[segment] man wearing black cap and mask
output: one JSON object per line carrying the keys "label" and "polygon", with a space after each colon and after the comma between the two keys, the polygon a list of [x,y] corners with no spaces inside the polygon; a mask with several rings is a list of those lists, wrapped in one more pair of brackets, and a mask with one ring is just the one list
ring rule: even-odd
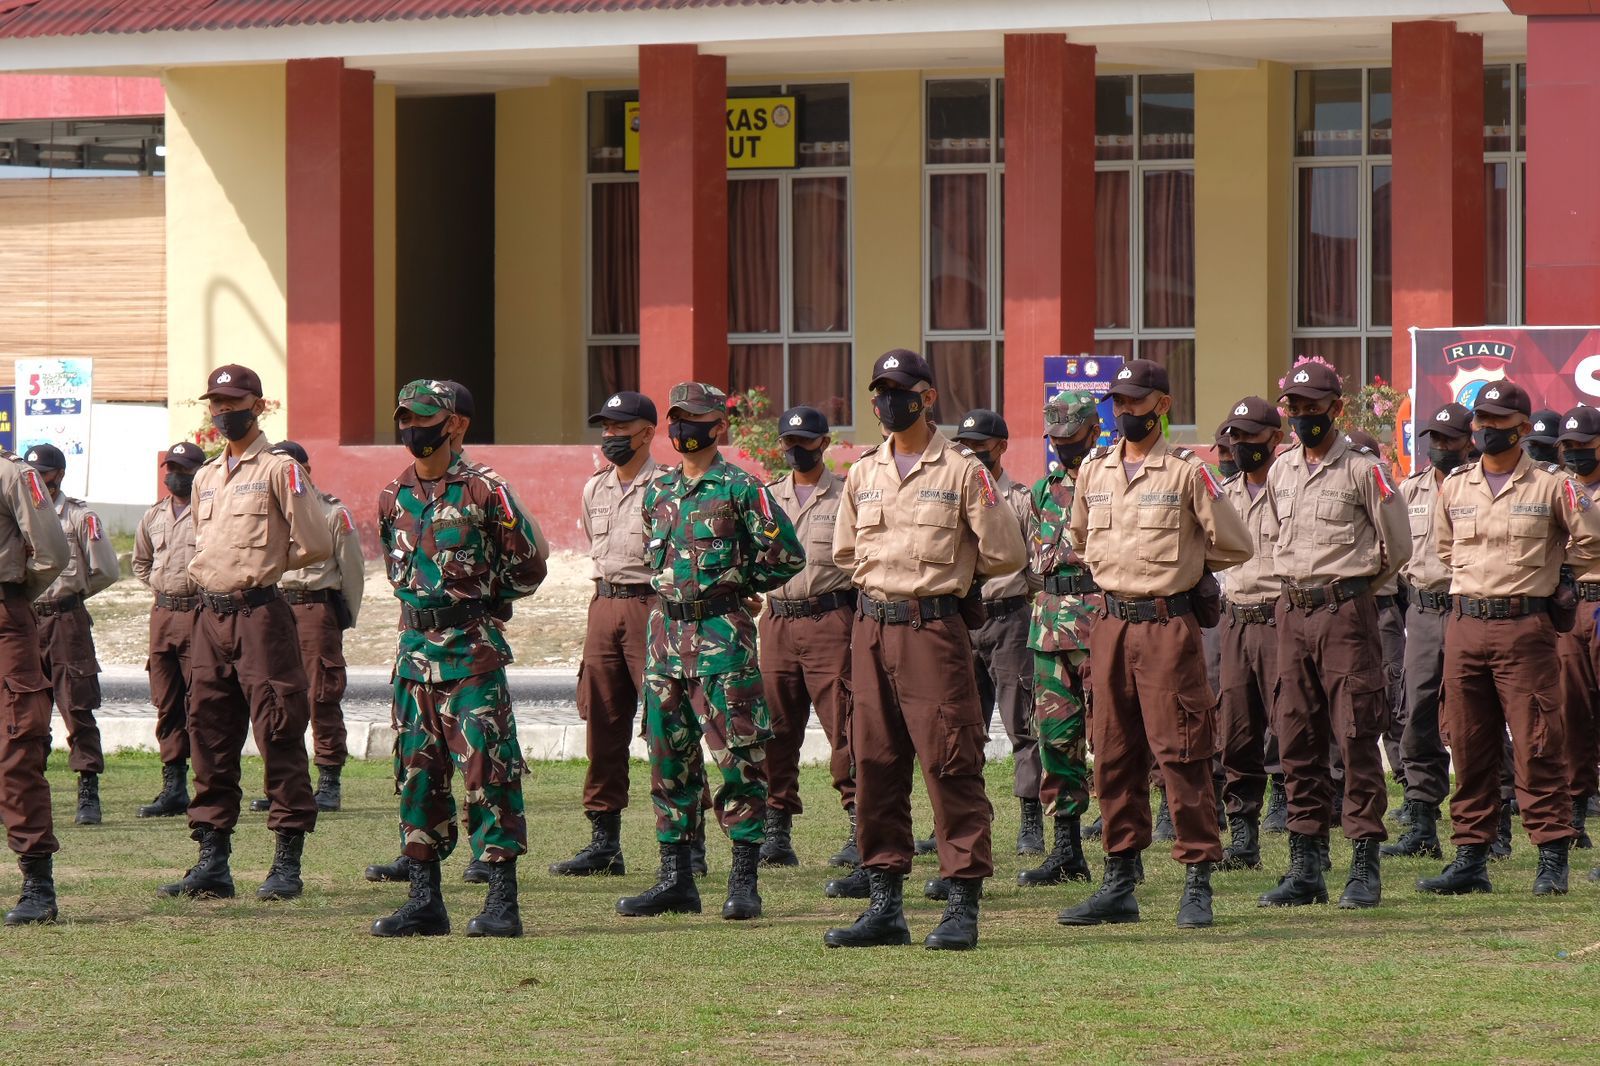
{"label": "man wearing black cap and mask", "polygon": [[[1576,622],[1571,631],[1558,634],[1557,647],[1562,676],[1562,698],[1568,724],[1568,741],[1572,771],[1572,822],[1578,833],[1574,846],[1582,849],[1592,846],[1586,830],[1589,797],[1597,790],[1596,764],[1600,756],[1600,692],[1597,688],[1597,660],[1600,650],[1595,641],[1596,609],[1600,607],[1600,582],[1579,582],[1576,589],[1579,602]],[[1580,405],[1568,411],[1560,420],[1558,442],[1562,463],[1592,500],[1600,489],[1600,464],[1595,447],[1600,440],[1600,410]]]}
{"label": "man wearing black cap and mask", "polygon": [[174,444],[167,452],[163,463],[165,496],[147,510],[137,526],[132,564],[135,577],[155,594],[150,617],[148,670],[152,704],[157,708],[156,738],[163,765],[163,789],[153,801],[137,810],[140,818],[182,815],[188,807],[187,766],[190,752],[187,719],[189,664],[194,615],[199,606],[198,587],[187,570],[196,550],[191,492],[194,474],[206,460],[201,447],[186,441]]}
{"label": "man wearing black cap and mask", "polygon": [[[1531,431],[1522,438],[1522,448],[1535,462],[1559,465],[1561,461],[1558,445],[1562,416],[1554,410],[1542,409],[1532,413],[1530,417]],[[1492,382],[1488,387],[1494,387]]]}
{"label": "man wearing black cap and mask", "polygon": [[55,446],[43,444],[30,448],[25,456],[46,485],[72,550],[72,562],[33,605],[39,620],[40,648],[59,709],[66,724],[70,751],[69,765],[79,776],[77,825],[99,825],[102,819],[97,779],[105,767],[95,712],[102,700],[91,620],[84,601],[115,583],[120,575],[116,551],[99,517],[81,500],[65,496],[61,489],[66,467],[65,457]]}

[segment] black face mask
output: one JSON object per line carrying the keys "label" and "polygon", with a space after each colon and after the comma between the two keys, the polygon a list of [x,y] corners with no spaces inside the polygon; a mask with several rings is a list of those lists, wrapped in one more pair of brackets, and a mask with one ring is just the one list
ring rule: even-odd
{"label": "black face mask", "polygon": [[164,485],[172,495],[180,499],[188,499],[191,494],[193,479],[193,475],[170,471],[164,477]]}
{"label": "black face mask", "polygon": [[692,454],[716,445],[718,423],[707,423],[685,421],[672,422],[669,428],[669,436],[675,449],[681,453]]}
{"label": "black face mask", "polygon": [[792,469],[803,474],[813,470],[822,462],[822,448],[814,449],[799,445],[786,448],[785,455],[786,460]]}
{"label": "black face mask", "polygon": [[1487,455],[1499,455],[1517,446],[1521,438],[1519,430],[1490,428],[1485,427],[1473,431],[1473,441],[1481,453]]}
{"label": "black face mask", "polygon": [[603,454],[608,461],[619,467],[627,464],[637,452],[638,448],[633,445],[631,436],[607,436],[602,439],[601,449]]}
{"label": "black face mask", "polygon": [[1236,462],[1231,458],[1219,458],[1218,465],[1218,469],[1224,479],[1230,479],[1235,476],[1240,472],[1240,468]]}
{"label": "black face mask", "polygon": [[1464,463],[1465,457],[1461,451],[1442,447],[1430,446],[1428,456],[1430,464],[1443,474],[1448,475]]}
{"label": "black face mask", "polygon": [[401,441],[415,458],[428,458],[447,442],[446,420],[432,426],[410,426],[400,430]]}
{"label": "black face mask", "polygon": [[1330,413],[1325,413],[1290,417],[1291,425],[1296,436],[1304,447],[1319,448],[1328,437],[1333,425],[1333,419]]}
{"label": "black face mask", "polygon": [[1579,477],[1588,478],[1600,465],[1600,460],[1595,447],[1581,448],[1569,448],[1564,451],[1564,459],[1566,467]]}
{"label": "black face mask", "polygon": [[1124,439],[1134,443],[1140,443],[1149,437],[1159,426],[1160,416],[1153,411],[1141,414],[1124,413],[1118,417],[1119,429]]}
{"label": "black face mask", "polygon": [[1547,444],[1540,442],[1528,442],[1525,446],[1528,456],[1536,462],[1545,463],[1559,463],[1557,447],[1552,444]]}
{"label": "black face mask", "polygon": [[1273,447],[1267,443],[1235,442],[1231,447],[1233,458],[1239,470],[1247,474],[1252,473],[1267,465],[1273,455]]}
{"label": "black face mask", "polygon": [[884,389],[875,394],[873,400],[874,415],[889,432],[900,432],[908,429],[924,416],[920,393],[906,389]]}
{"label": "black face mask", "polygon": [[974,456],[980,460],[989,471],[993,472],[996,468],[999,462],[999,456],[991,450],[980,450],[969,445],[969,449],[973,452]]}
{"label": "black face mask", "polygon": [[213,416],[211,422],[214,428],[228,440],[236,442],[248,435],[255,422],[255,413],[248,409],[220,413]]}
{"label": "black face mask", "polygon": [[1093,437],[1090,436],[1081,441],[1069,443],[1058,440],[1052,440],[1052,447],[1058,460],[1067,472],[1075,472],[1081,465],[1083,459],[1092,447]]}

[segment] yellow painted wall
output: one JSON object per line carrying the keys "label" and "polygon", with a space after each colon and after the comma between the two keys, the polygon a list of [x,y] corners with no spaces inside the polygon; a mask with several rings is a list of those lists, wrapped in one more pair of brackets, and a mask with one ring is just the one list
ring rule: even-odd
{"label": "yellow painted wall", "polygon": [[390,418],[393,411],[397,385],[395,381],[396,315],[396,135],[395,87],[377,84],[374,88],[374,297],[375,337],[373,392],[376,434],[379,440],[390,440]]}
{"label": "yellow painted wall", "polygon": [[1291,155],[1292,70],[1280,64],[1261,63],[1255,70],[1200,71],[1196,75],[1196,247],[1197,437],[1204,444],[1238,399],[1253,392],[1274,401],[1276,381],[1288,361],[1291,269],[1292,181]]}
{"label": "yellow painted wall", "polygon": [[586,357],[584,347],[584,185],[586,141],[583,88],[571,79],[555,79],[546,87],[500,92],[496,100],[496,319],[495,416],[499,443],[572,443],[584,439],[586,424]]}
{"label": "yellow painted wall", "polygon": [[[202,420],[201,410],[181,402],[203,393],[209,370],[234,361],[257,370],[269,400],[286,397],[286,351],[285,66],[276,65],[175,69],[162,77],[167,96],[166,135],[168,353],[167,372],[172,438],[187,436]],[[280,415],[266,423],[267,433],[282,435],[287,421]]]}

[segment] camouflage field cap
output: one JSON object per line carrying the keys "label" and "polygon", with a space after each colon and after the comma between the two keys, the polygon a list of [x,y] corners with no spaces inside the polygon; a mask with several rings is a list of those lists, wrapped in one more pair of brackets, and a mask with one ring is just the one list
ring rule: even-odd
{"label": "camouflage field cap", "polygon": [[433,379],[418,379],[408,383],[400,389],[393,418],[398,419],[401,410],[409,410],[420,417],[429,417],[441,412],[452,414],[458,413],[456,391],[450,382]]}
{"label": "camouflage field cap", "polygon": [[668,413],[679,412],[694,415],[714,413],[727,414],[727,396],[722,390],[704,383],[691,381],[674,385],[669,392],[669,404]]}
{"label": "camouflage field cap", "polygon": [[1044,419],[1046,436],[1069,437],[1077,433],[1087,423],[1098,423],[1099,415],[1096,398],[1091,394],[1083,392],[1062,391],[1050,398],[1045,405]]}

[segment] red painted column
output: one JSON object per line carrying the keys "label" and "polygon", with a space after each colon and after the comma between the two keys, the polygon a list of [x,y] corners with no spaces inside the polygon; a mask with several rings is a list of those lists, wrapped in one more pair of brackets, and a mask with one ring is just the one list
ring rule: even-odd
{"label": "red painted column", "polygon": [[726,60],[720,56],[700,55],[693,44],[640,47],[640,232],[641,390],[655,399],[664,420],[668,391],[674,383],[695,379],[725,388],[728,376],[726,128]]}
{"label": "red painted column", "polygon": [[1600,170],[1600,69],[1594,58],[1600,48],[1600,17],[1580,15],[1571,17],[1533,16],[1528,21],[1526,211],[1526,251],[1525,274],[1527,320],[1531,325],[1600,324],[1600,199],[1594,177]]}
{"label": "red painted column", "polygon": [[1452,22],[1397,22],[1392,29],[1393,63],[1392,271],[1393,375],[1402,390],[1411,384],[1409,328],[1482,324],[1485,314],[1485,249],[1483,150],[1483,69],[1481,36],[1457,33]]}
{"label": "red painted column", "polygon": [[341,58],[290,61],[287,65],[286,153],[288,410],[290,436],[303,440],[369,444],[373,439],[372,381],[374,373],[374,251],[373,72],[346,69]]}
{"label": "red painted column", "polygon": [[1096,278],[1094,248],[1094,166],[1095,48],[1069,44],[1063,35],[1019,34],[1005,37],[1006,118],[1005,224],[1005,360],[1004,393],[1005,415],[1013,442],[1007,465],[1016,477],[1030,480],[1043,472],[1042,448],[1035,445],[1043,433],[1043,361],[1046,356],[1093,351]]}

